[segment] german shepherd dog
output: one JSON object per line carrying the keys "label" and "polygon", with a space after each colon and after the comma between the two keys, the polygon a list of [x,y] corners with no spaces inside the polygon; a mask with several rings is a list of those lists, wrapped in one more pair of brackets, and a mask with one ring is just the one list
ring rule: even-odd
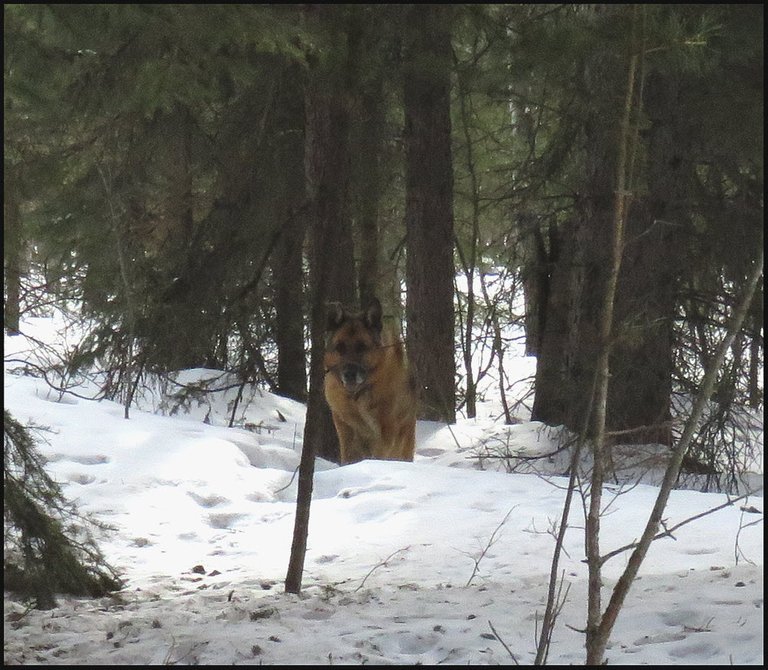
{"label": "german shepherd dog", "polygon": [[380,302],[375,297],[363,313],[348,314],[339,304],[331,305],[328,315],[326,352],[324,358],[325,374],[324,389],[339,439],[341,465],[366,459],[413,461],[415,445],[416,398],[414,382],[406,366],[403,344],[388,333],[382,334],[382,310]]}

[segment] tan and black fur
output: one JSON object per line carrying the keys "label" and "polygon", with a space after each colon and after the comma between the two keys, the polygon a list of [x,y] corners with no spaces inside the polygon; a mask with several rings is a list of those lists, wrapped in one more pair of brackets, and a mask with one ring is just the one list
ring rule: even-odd
{"label": "tan and black fur", "polygon": [[403,346],[399,340],[382,331],[382,309],[378,300],[374,299],[363,314],[350,314],[339,305],[333,305],[328,314],[328,333],[325,357],[325,397],[330,407],[340,443],[340,459],[342,464],[353,463],[365,459],[377,459],[413,461],[415,446],[416,399],[413,382],[407,368]]}

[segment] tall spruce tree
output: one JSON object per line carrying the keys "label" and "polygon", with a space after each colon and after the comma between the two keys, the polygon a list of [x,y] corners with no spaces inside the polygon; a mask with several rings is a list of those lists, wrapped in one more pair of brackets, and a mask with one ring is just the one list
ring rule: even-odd
{"label": "tall spruce tree", "polygon": [[416,5],[407,10],[406,40],[403,65],[406,161],[407,296],[407,348],[410,363],[414,370],[423,418],[451,423],[455,422],[455,377],[453,283],[453,180],[451,150],[450,87],[451,58],[450,41],[453,9],[449,6]]}
{"label": "tall spruce tree", "polygon": [[[302,115],[284,111],[296,106],[296,93],[285,83],[294,79],[287,69],[300,61],[298,13],[292,8],[205,6],[190,7],[154,6],[60,6],[16,7],[9,10],[19,46],[37,54],[37,72],[52,72],[57,98],[42,97],[35,139],[52,137],[47,159],[57,167],[44,198],[23,196],[34,183],[28,175],[14,180],[19,186],[24,226],[31,227],[49,284],[71,287],[96,326],[82,350],[103,357],[118,372],[128,363],[129,342],[135,341],[134,365],[159,371],[204,365],[239,369],[275,386],[275,370],[264,364],[259,347],[275,333],[261,314],[269,313],[266,263],[289,219],[287,202],[296,198],[296,170],[303,181],[301,160],[283,163],[278,158],[302,132]],[[23,68],[10,72],[18,99],[5,129],[29,126],[24,110],[32,104],[33,85],[48,86],[48,80],[31,77],[25,85]],[[128,392],[118,373],[112,377],[112,393]]]}
{"label": "tall spruce tree", "polygon": [[[601,223],[612,195],[606,181],[612,143],[609,110],[615,109],[616,60],[627,29],[627,8],[602,6],[349,7],[340,12],[337,34],[300,22],[301,8],[286,6],[13,5],[5,7],[5,262],[7,326],[25,306],[26,262],[38,263],[49,291],[79,300],[94,325],[81,364],[100,356],[110,368],[110,393],[127,395],[126,363],[160,372],[193,365],[224,367],[300,398],[304,390],[303,240],[312,206],[304,206],[304,124],[310,124],[300,87],[309,52],[342,70],[352,167],[341,215],[349,269],[356,268],[345,303],[380,290],[396,314],[403,278],[403,218],[408,228],[409,349],[417,373],[439,359],[442,376],[423,385],[448,397],[427,399],[426,406],[454,405],[452,286],[454,237],[465,276],[482,281],[486,264],[502,265],[525,286],[530,350],[539,353],[535,417],[578,427],[595,343],[595,314],[601,279]],[[638,174],[617,298],[618,328],[608,406],[609,429],[634,439],[668,441],[669,394],[695,387],[728,307],[762,239],[762,6],[644,6],[646,44]],[[761,316],[758,300],[734,346],[732,364],[718,386],[718,399],[741,395],[760,404]],[[500,325],[514,316],[514,299],[475,295],[473,320],[487,319],[489,336],[502,343]],[[424,124],[428,96],[445,112],[451,62],[446,16],[452,15],[456,93],[453,126],[444,112]],[[466,365],[471,363],[475,336],[460,314]],[[403,69],[392,67],[402,39]],[[405,142],[400,141],[401,116],[407,109]],[[423,297],[439,284],[439,300]],[[425,139],[441,149],[425,153]]]}
{"label": "tall spruce tree", "polygon": [[[751,152],[744,152],[739,136],[746,125],[754,136],[761,136],[753,103],[759,100],[749,82],[750,68],[757,65],[754,34],[737,51],[741,67],[725,66],[735,51],[725,48],[739,28],[738,12],[716,8],[644,7],[643,114],[638,120],[642,149],[635,157],[637,179],[633,194],[616,305],[617,329],[608,402],[608,430],[621,433],[620,440],[670,442],[670,408],[676,347],[681,330],[674,328],[687,284],[704,271],[692,252],[703,242],[706,246],[726,229],[713,216],[715,209],[705,206],[702,190],[695,184],[704,176],[729,164],[742,164],[742,174],[756,174],[756,182],[762,179]],[[534,418],[578,429],[589,398],[597,341],[595,324],[599,312],[594,297],[601,295],[605,221],[609,220],[612,197],[610,176],[616,123],[611,124],[610,106],[620,78],[616,65],[627,23],[625,8],[574,9],[576,19],[566,30],[578,70],[571,82],[560,82],[563,97],[572,101],[567,113],[578,121],[579,138],[568,164],[579,165],[579,171],[568,176],[577,194],[570,216],[557,226],[556,244],[550,244],[549,272],[541,278],[546,285],[539,353]],[[745,122],[736,133],[722,133],[713,141],[709,127],[711,110],[700,104],[700,90],[710,90],[714,73],[724,73],[733,70],[745,78]],[[759,227],[742,216],[737,225],[745,239],[759,239]],[[718,289],[707,295],[705,311],[715,314]],[[706,267],[718,277],[729,263],[724,258]],[[724,84],[715,109],[728,97],[728,85]],[[732,155],[723,162],[723,144]],[[580,31],[590,37],[573,40]]]}

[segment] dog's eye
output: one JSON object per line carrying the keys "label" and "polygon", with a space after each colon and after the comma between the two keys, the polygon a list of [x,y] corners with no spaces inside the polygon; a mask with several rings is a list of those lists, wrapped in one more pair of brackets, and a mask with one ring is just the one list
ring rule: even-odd
{"label": "dog's eye", "polygon": [[347,348],[346,343],[342,341],[336,344],[335,349],[338,354],[342,355],[342,356],[346,354]]}
{"label": "dog's eye", "polygon": [[360,341],[357,341],[354,346],[354,350],[356,354],[362,354],[367,350],[367,346],[364,342]]}

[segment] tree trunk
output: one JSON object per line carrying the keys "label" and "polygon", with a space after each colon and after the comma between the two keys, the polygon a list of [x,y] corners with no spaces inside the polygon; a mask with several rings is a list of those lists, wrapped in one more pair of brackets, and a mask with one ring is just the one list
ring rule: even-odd
{"label": "tree trunk", "polygon": [[275,166],[283,171],[286,183],[283,201],[277,206],[284,224],[272,260],[273,273],[275,278],[275,308],[276,312],[275,333],[278,356],[277,375],[278,392],[282,395],[303,402],[307,401],[307,380],[304,325],[305,320],[304,280],[303,255],[307,216],[304,161],[304,138],[297,133],[291,133],[286,130],[285,134],[286,142],[279,150]]}
{"label": "tree trunk", "polygon": [[538,306],[547,313],[539,319],[539,345],[532,419],[552,425],[564,425],[575,432],[579,430],[590,398],[598,349],[598,322],[605,279],[603,270],[608,266],[606,235],[610,230],[612,169],[615,160],[605,153],[604,138],[597,122],[585,124],[586,150],[585,170],[587,177],[583,195],[577,204],[575,216],[563,224],[559,233],[559,252],[553,259],[546,301]]}
{"label": "tree trunk", "polygon": [[11,175],[12,169],[6,171],[5,184],[4,221],[4,259],[5,281],[4,325],[7,335],[19,335],[20,319],[21,279],[22,258],[24,245],[21,229],[20,209],[13,179]]}
{"label": "tree trunk", "polygon": [[280,395],[304,402],[307,398],[307,378],[305,352],[304,327],[305,318],[303,280],[303,240],[305,232],[304,213],[295,210],[289,212],[276,251],[273,265],[275,278],[275,308],[276,312],[275,333],[278,357],[277,372],[277,390]]}
{"label": "tree trunk", "polygon": [[[608,238],[610,253],[602,307],[598,321],[598,354],[595,365],[594,426],[593,462],[589,494],[589,503],[585,529],[586,558],[588,566],[588,605],[586,635],[587,665],[602,664],[603,647],[598,632],[601,616],[601,593],[602,587],[600,545],[600,519],[602,512],[602,494],[607,457],[606,433],[610,370],[610,357],[614,325],[615,303],[624,247],[624,235],[633,179],[633,155],[636,149],[636,139],[630,125],[634,118],[638,55],[632,52],[629,60],[624,108],[621,120],[616,151],[613,210]],[[636,8],[633,8],[633,26],[636,21]],[[634,38],[629,47],[635,49]]]}
{"label": "tree trunk", "polygon": [[480,188],[477,175],[468,106],[469,92],[466,80],[466,73],[460,72],[458,76],[458,95],[462,133],[466,148],[467,171],[470,183],[470,197],[472,209],[470,228],[469,250],[461,254],[461,245],[457,240],[457,246],[467,283],[467,290],[462,349],[465,379],[465,410],[467,418],[475,418],[477,413],[477,384],[472,364],[473,342],[476,303],[474,286],[475,272],[483,272],[478,267],[478,248],[480,232]]}
{"label": "tree trunk", "polygon": [[[651,127],[646,131],[647,153],[647,194],[637,200],[627,221],[625,253],[617,286],[614,338],[606,413],[607,434],[622,431],[621,442],[670,444],[670,407],[673,354],[672,332],[677,282],[682,265],[678,250],[679,232],[686,223],[691,173],[685,119],[681,118],[675,87],[658,73],[648,82],[643,95]],[[595,297],[603,295],[603,269],[609,265],[605,231],[610,228],[611,210],[615,138],[604,129],[605,118],[597,108],[585,125],[586,149],[585,172],[587,179],[574,219],[562,227],[549,281],[549,295],[539,308],[546,310],[540,341],[533,418],[551,424],[563,424],[577,432],[591,385],[598,344],[597,320],[601,310]],[[604,73],[604,82],[617,81],[615,73]]]}
{"label": "tree trunk", "polygon": [[753,409],[757,409],[763,401],[763,393],[761,390],[761,375],[762,369],[760,358],[760,354],[762,347],[762,341],[760,335],[763,321],[762,314],[763,312],[762,301],[757,301],[757,310],[758,316],[754,317],[750,337],[749,353],[750,351],[748,379],[748,400],[749,406]]}
{"label": "tree trunk", "polygon": [[188,243],[194,232],[193,198],[192,127],[194,122],[191,112],[187,106],[179,104],[175,110],[174,117],[178,163],[174,172],[175,178],[170,185],[172,201],[176,214],[179,218],[178,232],[176,238]]}
{"label": "tree trunk", "polygon": [[[320,64],[310,73],[305,92],[305,165],[309,208],[309,256],[311,352],[310,357],[310,383],[299,477],[294,533],[285,586],[286,592],[300,592],[308,532],[315,454],[338,462],[338,441],[323,390],[324,372],[323,361],[327,306],[332,301],[352,303],[354,295],[354,268],[350,227],[346,207],[349,153],[348,148],[349,111],[345,104],[346,92],[341,83],[343,79],[337,69]],[[329,5],[309,5],[304,8],[306,21],[318,29],[332,31],[344,7]],[[345,35],[336,33],[335,38],[344,39]]]}
{"label": "tree trunk", "polygon": [[[372,62],[369,54],[364,64],[366,72],[358,71],[354,82],[357,98],[354,140],[355,150],[351,156],[353,167],[351,177],[355,208],[356,238],[359,242],[358,282],[360,305],[368,305],[374,297],[381,298],[380,242],[378,213],[381,195],[382,151],[384,139],[386,102],[382,99],[385,91],[381,62]],[[366,49],[376,48],[366,43],[372,37],[359,20],[354,26],[355,34],[350,46],[350,59],[358,63],[366,57]],[[369,80],[365,78],[370,68],[376,68]],[[380,50],[372,52],[381,58]]]}
{"label": "tree trunk", "polygon": [[591,397],[596,363],[600,350],[599,324],[605,290],[606,270],[610,265],[610,247],[616,168],[615,138],[606,126],[606,119],[615,118],[616,110],[606,89],[613,91],[620,79],[613,60],[595,52],[582,65],[581,88],[594,93],[594,104],[588,106],[583,119],[583,179],[572,217],[562,224],[557,234],[557,251],[550,254],[548,282],[540,288],[538,308],[547,312],[539,315],[538,354],[532,419],[553,425],[564,425],[577,433],[580,429]]}
{"label": "tree trunk", "polygon": [[544,331],[550,285],[550,267],[556,252],[554,230],[550,229],[550,250],[546,245],[544,235],[539,223],[527,211],[519,215],[519,226],[522,235],[523,261],[521,275],[525,307],[524,325],[525,329],[525,356],[537,356],[540,352],[542,335]]}
{"label": "tree trunk", "polygon": [[369,304],[374,297],[379,297],[379,284],[380,280],[379,255],[378,209],[380,194],[380,169],[379,165],[382,142],[383,104],[380,97],[373,93],[363,99],[363,128],[359,156],[366,156],[366,161],[360,172],[358,224],[360,247],[360,258],[358,276],[359,293],[361,305]]}
{"label": "tree trunk", "polygon": [[406,308],[408,356],[417,382],[422,418],[455,423],[455,383],[453,277],[453,183],[451,154],[450,75],[451,56],[450,33],[451,8],[444,5],[413,5],[408,10],[407,43],[404,66],[404,97],[406,162],[407,300]]}
{"label": "tree trunk", "polygon": [[652,73],[644,87],[644,107],[650,126],[647,131],[647,195],[636,202],[628,222],[626,246],[616,303],[616,319],[619,329],[612,359],[607,421],[608,429],[625,431],[622,442],[671,444],[670,416],[671,385],[673,366],[673,322],[679,273],[684,264],[678,249],[679,240],[688,220],[692,170],[691,163],[690,130],[680,111],[677,86],[671,78],[659,73]]}
{"label": "tree trunk", "polygon": [[[354,276],[354,257],[349,214],[346,203],[349,174],[349,149],[348,145],[349,113],[339,72],[311,73],[305,96],[306,112],[305,163],[309,208],[309,257],[311,350],[310,357],[310,384],[304,442],[315,446],[317,455],[338,462],[338,442],[329,409],[324,399],[323,382],[324,378],[323,359],[328,303],[337,301],[349,305],[355,303]],[[309,12],[318,12],[329,26],[339,19],[333,17],[343,9],[338,6],[315,6]]]}

